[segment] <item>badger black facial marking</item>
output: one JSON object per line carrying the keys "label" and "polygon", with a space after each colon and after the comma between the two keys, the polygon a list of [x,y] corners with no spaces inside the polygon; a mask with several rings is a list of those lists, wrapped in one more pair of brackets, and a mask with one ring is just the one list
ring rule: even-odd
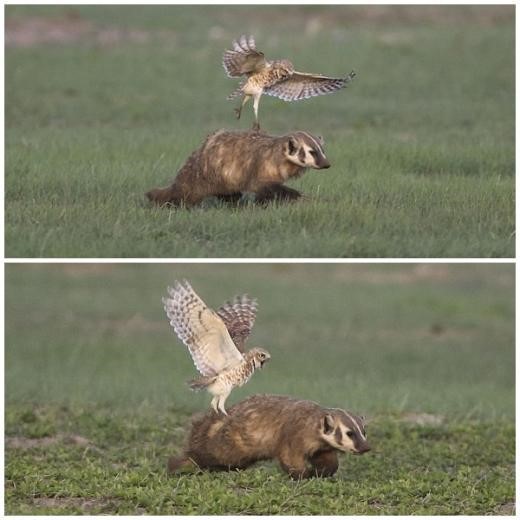
{"label": "badger black facial marking", "polygon": [[310,146],[314,149],[321,155],[324,157],[326,156],[322,147],[322,143],[320,142],[320,138],[316,138],[310,134],[306,132],[302,132],[302,134],[306,137],[309,142],[309,146]]}

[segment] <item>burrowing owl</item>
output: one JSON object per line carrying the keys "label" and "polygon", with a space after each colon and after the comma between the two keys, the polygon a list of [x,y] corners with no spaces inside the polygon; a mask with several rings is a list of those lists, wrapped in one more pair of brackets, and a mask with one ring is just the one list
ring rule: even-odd
{"label": "burrowing owl", "polygon": [[265,349],[254,348],[244,353],[244,345],[254,324],[257,309],[256,300],[250,298],[246,295],[238,296],[221,306],[216,312],[209,308],[195,292],[188,282],[175,282],[174,288],[168,287],[169,297],[163,299],[165,311],[178,337],[188,348],[196,367],[203,376],[189,382],[191,388],[196,390],[204,388],[214,396],[210,404],[216,412],[220,411],[227,415],[224,406],[225,401],[233,388],[245,384],[257,368],[261,368],[271,357]]}
{"label": "burrowing owl", "polygon": [[355,77],[355,71],[350,72],[345,78],[333,78],[321,75],[305,73],[295,71],[292,63],[287,60],[266,61],[263,53],[256,50],[254,37],[242,35],[239,39],[232,41],[233,50],[225,50],[223,57],[223,65],[228,77],[246,76],[239,86],[227,99],[232,99],[243,94],[241,106],[235,110],[238,119],[240,117],[242,108],[252,96],[255,118],[254,129],[259,129],[258,114],[258,106],[261,95],[265,94],[279,98],[285,101],[293,101],[334,92],[346,86]]}

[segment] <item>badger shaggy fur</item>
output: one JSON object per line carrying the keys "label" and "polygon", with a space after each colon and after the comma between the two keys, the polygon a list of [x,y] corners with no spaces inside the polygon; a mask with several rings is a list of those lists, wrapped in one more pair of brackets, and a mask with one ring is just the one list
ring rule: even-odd
{"label": "badger shaggy fur", "polygon": [[364,422],[360,417],[340,409],[323,407],[313,402],[284,396],[268,395],[255,395],[236,404],[228,410],[228,416],[218,415],[212,412],[194,418],[186,447],[181,457],[171,457],[168,462],[168,472],[173,473],[200,469],[220,470],[243,469],[261,460],[277,459],[282,469],[295,479],[314,477],[328,477],[334,475],[338,468],[338,452],[361,454],[370,450],[366,437]]}
{"label": "badger shaggy fur", "polygon": [[206,138],[201,147],[194,151],[181,168],[172,184],[168,187],[153,189],[145,194],[149,200],[159,205],[179,205],[192,206],[211,196],[216,196],[226,200],[237,201],[243,193],[255,193],[257,202],[267,202],[274,199],[293,200],[301,196],[300,192],[282,185],[288,180],[301,176],[307,168],[322,169],[331,167],[323,149],[323,140],[306,132],[299,131],[279,137],[256,131],[233,131],[219,130]]}

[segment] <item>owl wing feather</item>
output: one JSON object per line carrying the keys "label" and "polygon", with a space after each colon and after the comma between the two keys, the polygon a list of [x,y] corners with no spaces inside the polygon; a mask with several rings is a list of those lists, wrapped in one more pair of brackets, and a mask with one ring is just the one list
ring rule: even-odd
{"label": "owl wing feather", "polygon": [[344,78],[333,78],[321,75],[303,73],[295,71],[293,74],[269,87],[263,89],[263,93],[272,96],[277,97],[285,101],[294,101],[331,93],[345,87],[356,75],[354,70]]}
{"label": "owl wing feather", "polygon": [[232,43],[234,50],[225,50],[222,63],[228,77],[238,77],[244,75],[248,75],[261,70],[266,66],[265,58],[263,53],[256,50],[254,38],[250,36],[243,35]]}
{"label": "owl wing feather", "polygon": [[246,294],[241,296],[235,296],[234,299],[225,303],[216,311],[225,324],[232,339],[239,351],[243,353],[246,340],[249,336],[254,325],[257,309],[257,303],[256,299],[252,299]]}
{"label": "owl wing feather", "polygon": [[172,326],[177,336],[187,347],[199,372],[204,376],[216,376],[222,371],[243,361],[243,357],[235,345],[223,320],[201,300],[188,282],[184,281],[183,283],[176,282],[173,288],[168,288],[169,298],[163,298],[164,308]]}

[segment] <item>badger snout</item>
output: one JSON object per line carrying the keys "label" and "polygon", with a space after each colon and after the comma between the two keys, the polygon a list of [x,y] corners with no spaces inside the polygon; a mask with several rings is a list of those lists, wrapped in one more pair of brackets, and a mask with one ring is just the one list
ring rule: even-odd
{"label": "badger snout", "polygon": [[330,162],[326,159],[325,158],[319,166],[319,169],[327,169],[331,166]]}
{"label": "badger snout", "polygon": [[314,159],[314,163],[313,167],[317,169],[326,169],[330,167],[331,165],[329,161],[325,155],[321,153],[316,153],[313,155]]}
{"label": "badger snout", "polygon": [[361,455],[371,450],[370,446],[367,443],[363,443],[363,444],[357,447],[356,446],[356,450],[352,452],[357,455]]}

